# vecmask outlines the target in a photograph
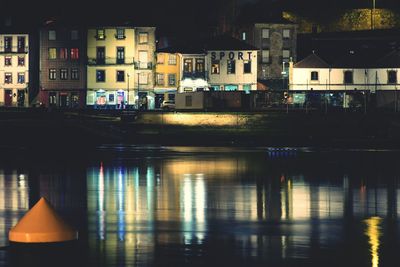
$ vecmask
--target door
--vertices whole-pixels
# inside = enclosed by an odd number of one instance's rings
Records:
[[[18,90],[17,97],[18,108],[19,107],[23,107],[25,102],[25,91],[23,90]]]
[[[96,52],[96,60],[97,64],[105,64],[105,47],[97,47]]]
[[[5,90],[4,93],[4,102],[5,106],[12,106],[12,90]]]
[[[61,94],[60,92],[59,99],[60,97],[59,104],[60,102],[60,107],[64,108],[69,107],[69,98],[67,93],[62,92]]]
[[[117,47],[117,64],[124,64],[125,62],[125,48],[123,47]]]

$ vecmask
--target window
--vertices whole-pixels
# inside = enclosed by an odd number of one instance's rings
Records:
[[[175,54],[169,54],[169,59],[168,64],[171,65],[176,65],[176,61],[177,59]]]
[[[96,36],[95,36],[97,40],[104,40],[106,38],[105,33],[105,29],[97,29],[96,32]]]
[[[393,70],[389,70],[388,73],[388,83],[391,84],[397,84],[397,71]]]
[[[235,60],[228,60],[227,63],[227,74],[235,74]]]
[[[10,56],[5,56],[4,59],[5,59],[4,64],[6,66],[11,66],[12,64],[12,57]]]
[[[79,48],[71,48],[70,53],[71,59],[74,60],[78,60],[79,58]]]
[[[60,70],[60,79],[63,80],[67,80],[68,78],[68,69],[63,69],[65,68],[61,69]]]
[[[264,28],[263,30],[262,28],[262,38],[265,39],[269,38],[270,33],[269,29]]]
[[[79,38],[79,31],[77,30],[71,30],[71,40],[78,40]]]
[[[290,29],[283,29],[283,38],[290,38]]]
[[[140,73],[139,76],[139,83],[140,85],[144,85],[148,84],[148,74],[146,73]]]
[[[288,62],[290,58],[290,50],[282,50],[282,59],[284,62]]]
[[[48,39],[51,40],[56,40],[56,31],[54,30],[49,30],[48,35]]]
[[[139,33],[139,44],[144,44],[148,43],[148,33]]]
[[[174,74],[169,74],[168,77],[168,82],[169,86],[175,86],[176,84],[176,75]]]
[[[125,47],[117,47],[117,64],[124,64],[125,62]]]
[[[25,66],[25,57],[23,56],[18,56],[18,66]]]
[[[109,102],[114,102],[115,100],[114,94],[109,94]]]
[[[242,40],[245,41],[246,39],[246,32],[242,32]]]
[[[8,36],[4,37],[4,51],[7,52],[11,52],[12,50],[12,38],[11,36]]]
[[[56,80],[56,69],[49,69],[49,80]]]
[[[157,64],[164,64],[164,60],[165,56],[164,54],[157,54]]]
[[[353,71],[347,70],[348,71],[344,71],[344,83],[347,84],[353,84]]]
[[[96,70],[96,81],[99,82],[105,82],[106,78],[105,77],[105,70]]]
[[[162,73],[157,73],[156,76],[156,84],[158,85],[162,85],[163,87],[164,83],[164,74]]]
[[[79,69],[75,68],[71,69],[71,80],[79,80]]]
[[[262,64],[263,63],[269,63],[270,61],[270,51],[268,50],[262,50],[261,55]]]
[[[105,47],[96,47],[96,63],[99,64],[105,64]]]
[[[25,83],[25,73],[18,73],[18,83],[21,84]]]
[[[313,81],[319,81],[319,73],[316,71],[311,71],[311,75],[310,80]]]
[[[67,59],[68,57],[68,49],[66,48],[60,48],[59,53],[60,51],[59,56],[60,54],[59,58],[62,59]]]
[[[193,60],[191,59],[184,59],[184,66],[183,71],[186,73],[192,73],[193,71]]]
[[[204,59],[196,59],[195,71],[198,73],[200,73],[204,72],[205,69],[204,64],[205,66]]]
[[[10,73],[6,72],[5,75],[5,83],[7,84],[11,84],[12,82],[12,73]]]
[[[192,105],[192,96],[185,96],[185,106],[187,107],[191,107]]]
[[[117,28],[116,31],[116,39],[125,39],[125,29],[123,28]]]
[[[139,68],[146,69],[148,68],[148,52],[146,51],[139,51]]]
[[[17,40],[17,51],[20,53],[24,53],[25,51],[25,37],[23,36],[19,36]]]
[[[220,74],[220,61],[218,60],[212,60],[211,67],[211,73],[214,74]]]
[[[251,73],[251,61],[249,60],[244,60],[243,63],[244,69],[244,73]]]
[[[51,59],[56,59],[57,57],[57,49],[55,48],[49,48],[48,51],[48,58]]]
[[[117,82],[125,82],[125,71],[119,70],[118,69],[116,73],[117,77],[116,78]]]

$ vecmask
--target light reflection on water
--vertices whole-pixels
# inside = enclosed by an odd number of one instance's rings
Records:
[[[350,171],[325,165],[317,168],[315,162],[292,166],[287,162],[270,164],[258,154],[246,153],[238,155],[231,153],[218,154],[160,156],[119,160],[98,160],[85,166],[72,175],[62,169],[56,169],[45,173],[13,171],[6,174],[0,166],[0,230],[3,234],[2,242],[6,245],[6,235],[9,229],[28,208],[33,197],[44,195],[79,228],[87,244],[87,266],[202,266],[206,265],[255,266],[269,264],[273,266],[377,266],[386,255],[380,252],[384,235],[398,236],[396,219],[400,211],[398,180],[396,170],[386,170],[381,173],[368,173],[359,166],[353,166]],[[396,227],[384,231],[388,221],[395,221]],[[389,248],[384,252],[397,259]],[[33,186],[38,192],[35,196],[31,194]]]

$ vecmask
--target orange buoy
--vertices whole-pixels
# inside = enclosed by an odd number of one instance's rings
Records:
[[[56,212],[49,202],[43,197],[42,197],[9,232],[9,240],[13,242],[30,243],[40,243],[61,242],[74,240],[78,239],[78,232],[72,229]]]

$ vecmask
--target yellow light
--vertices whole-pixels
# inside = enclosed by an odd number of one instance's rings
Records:
[[[379,217],[372,217],[364,221],[366,223],[367,227],[365,233],[369,238],[369,243],[371,247],[370,249],[372,260],[371,258],[372,266],[373,267],[378,267],[379,261],[379,244],[380,246],[379,237],[381,236],[381,232],[380,223],[382,219]]]

